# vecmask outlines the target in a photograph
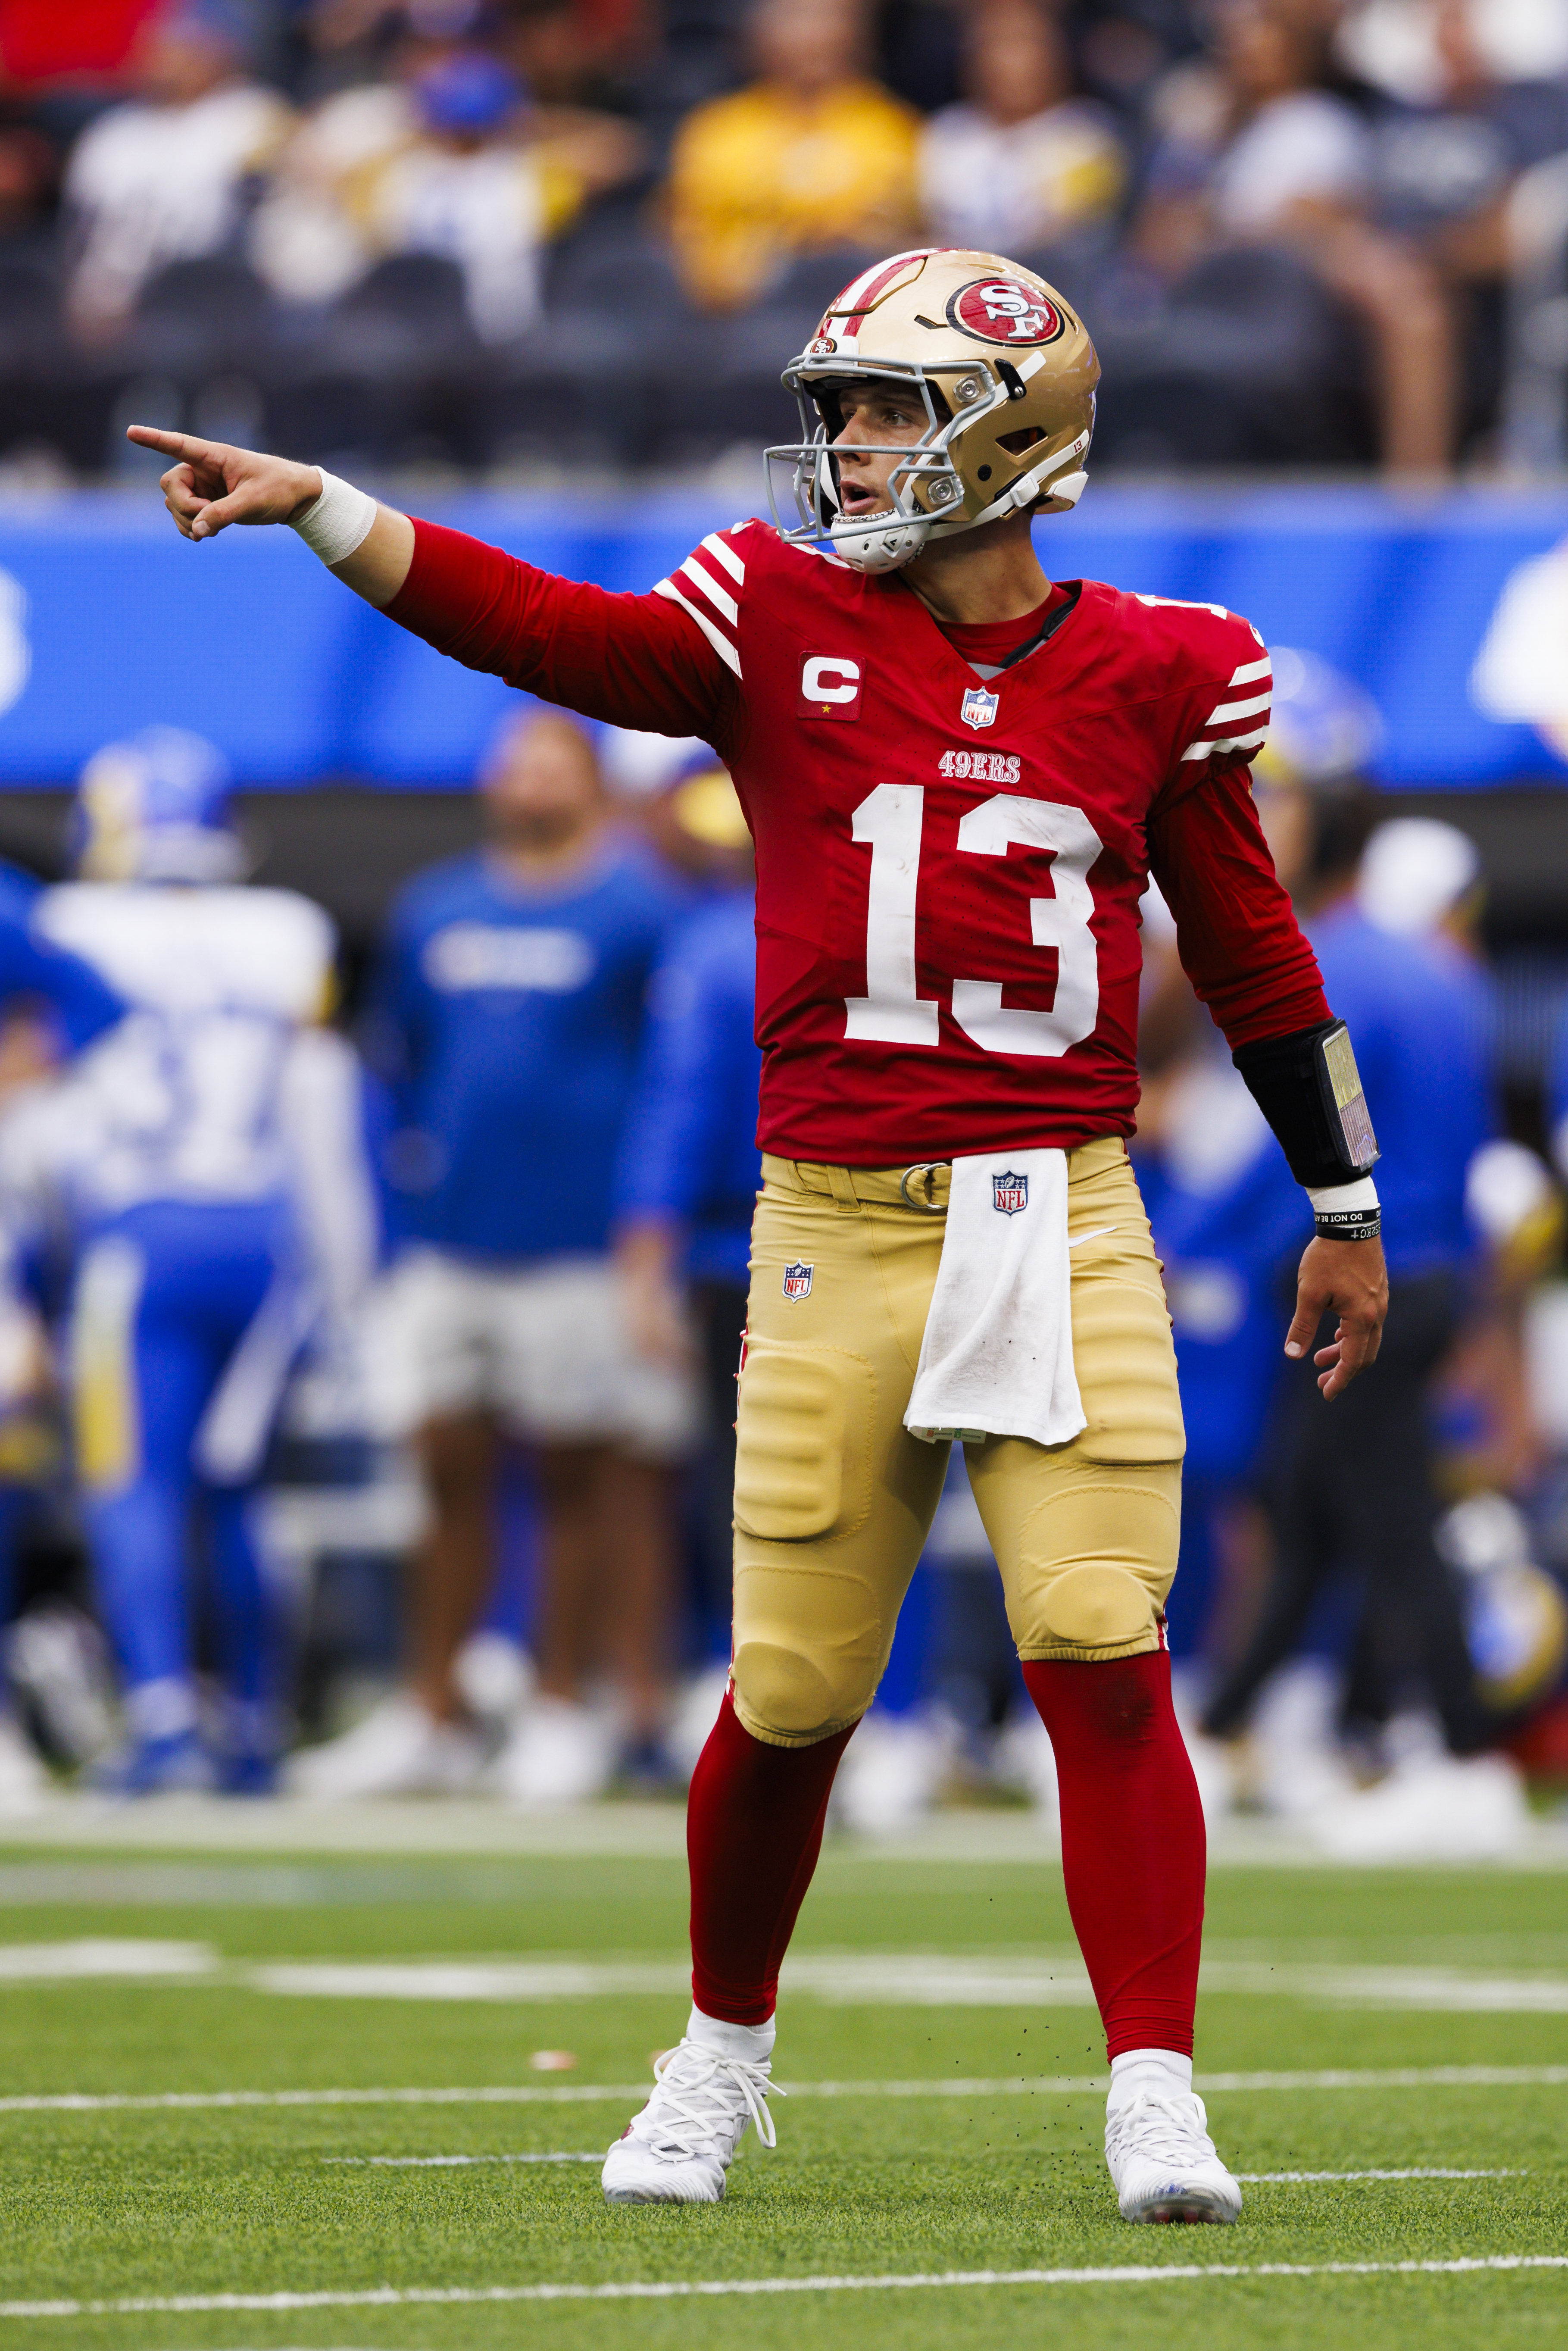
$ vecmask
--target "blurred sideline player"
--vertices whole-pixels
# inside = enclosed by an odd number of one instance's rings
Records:
[[[486,847],[432,868],[405,887],[394,906],[371,1011],[371,1054],[396,1094],[396,1129],[387,1151],[399,1253],[371,1323],[368,1367],[373,1412],[383,1434],[414,1440],[433,1511],[412,1583],[411,1680],[350,1731],[298,1761],[298,1783],[311,1793],[340,1796],[455,1788],[471,1781],[485,1758],[453,1676],[455,1657],[481,1619],[495,1573],[496,1479],[503,1437],[534,1446],[541,1523],[535,1635],[538,1688],[498,1765],[502,1786],[521,1802],[561,1802],[598,1792],[612,1772],[621,1739],[634,1747],[657,1736],[667,1702],[671,1566],[670,1467],[690,1440],[693,1410],[685,1371],[646,1362],[632,1350],[608,1244],[616,1157],[643,1033],[647,982],[685,898],[645,848],[613,829],[592,744],[575,721],[545,712],[507,724],[482,779]],[[608,1663],[626,1719],[617,1726],[586,1698],[591,1676]]]
[[[761,1059],[754,1036],[756,946],[751,841],[733,785],[709,755],[664,801],[674,847],[689,864],[697,848],[705,877],[724,886],[677,929],[650,990],[648,1030],[640,1076],[621,1152],[617,1248],[636,1345],[653,1361],[685,1362],[695,1326],[706,1431],[700,1467],[700,1542],[705,1613],[727,1628],[732,1539],[737,1369],[746,1317],[750,1228],[761,1173],[756,1136]]]
[[[1390,1208],[1389,1280],[1396,1310],[1377,1362],[1331,1425],[1304,1380],[1291,1378],[1271,1505],[1280,1558],[1265,1612],[1244,1652],[1210,1696],[1202,1724],[1209,1737],[1231,1738],[1242,1728],[1262,1681],[1293,1650],[1322,1580],[1350,1558],[1365,1579],[1365,1600],[1342,1717],[1350,1734],[1375,1740],[1403,1677],[1415,1675],[1432,1700],[1454,1755],[1475,1755],[1494,1732],[1478,1700],[1456,1583],[1436,1552],[1432,1531],[1438,1515],[1429,1402],[1431,1380],[1457,1335],[1477,1252],[1466,1215],[1467,1170],[1495,1128],[1487,1073],[1488,1026],[1480,974],[1432,934],[1476,884],[1474,849],[1449,827],[1439,828],[1463,857],[1437,872],[1406,870],[1397,904],[1376,902],[1375,920],[1357,896],[1358,875],[1371,822],[1366,794],[1323,794],[1316,814],[1317,846],[1306,883],[1308,930],[1334,999],[1354,1019],[1367,1093],[1383,1148],[1378,1186]]]
[[[48,1078],[59,1063],[110,1030],[125,1011],[124,1000],[86,962],[40,938],[32,925],[43,886],[30,877],[0,863],[0,1115],[21,1091]],[[4,1268],[4,1293],[0,1297],[0,1627],[9,1624],[15,1601],[16,1548],[21,1522],[33,1498],[40,1432],[33,1411],[47,1385],[48,1348],[19,1255]],[[0,1809],[26,1805],[45,1783],[42,1769],[0,1695]],[[0,1231],[10,1222],[0,1200]]]
[[[116,1031],[11,1123],[11,1167],[44,1217],[62,1213],[76,1249],[68,1351],[76,1465],[99,1599],[122,1675],[129,1744],[110,1777],[127,1794],[210,1783],[247,1793],[270,1785],[280,1740],[281,1627],[249,1521],[255,1488],[285,1379],[323,1300],[315,1241],[340,1213],[335,1200],[320,1218],[307,1197],[313,1181],[339,1194],[353,1167],[320,1167],[319,1141],[300,1134],[319,1118],[320,1089],[306,1033],[326,1010],[333,981],[334,934],[322,911],[293,892],[235,886],[245,852],[228,820],[226,768],[212,745],[178,728],[156,726],[99,752],[85,769],[77,802],[78,881],[47,893],[35,917],[43,936],[89,960],[133,1008]],[[225,1681],[225,1716],[213,1742],[203,1738],[193,1664],[198,1593],[205,1583]]]
[[[766,2138],[778,1973],[815,1863],[835,1768],[883,1669],[898,1610],[961,1436],[1029,1686],[1058,1756],[1065,1887],[1113,2058],[1105,2151],[1124,2218],[1231,2220],[1241,2206],[1190,2084],[1205,1864],[1201,1806],[1174,1713],[1161,1614],[1176,1558],[1182,1428],[1167,1312],[1125,1144],[1136,1102],[1137,907],[1152,869],[1176,917],[1182,956],[1315,1205],[1287,1350],[1302,1355],[1325,1308],[1341,1319],[1315,1369],[1333,1397],[1375,1352],[1385,1302],[1370,1131],[1345,1030],[1333,1019],[1256,823],[1246,768],[1267,726],[1270,659],[1252,628],[1222,610],[1048,580],[1033,553],[1031,516],[1071,507],[1083,488],[1099,364],[1082,325],[1052,288],[994,254],[897,255],[845,288],[785,378],[800,400],[801,441],[779,453],[785,520],[714,533],[651,595],[608,595],[391,511],[312,468],[136,427],[133,437],[177,460],[163,483],[178,528],[204,539],[234,520],[293,522],[347,584],[445,651],[596,716],[709,741],[733,775],[756,840],[764,1191],[754,1220],[747,1348],[738,1392],[733,1675],[688,1802],[695,2001],[685,2036],[603,2169],[612,2201],[715,2201],[747,2125]]]

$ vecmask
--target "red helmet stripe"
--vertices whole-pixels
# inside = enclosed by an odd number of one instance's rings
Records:
[[[841,334],[858,334],[858,322],[869,312],[878,297],[912,261],[928,258],[933,247],[904,252],[849,284],[829,308],[824,319],[839,320]]]

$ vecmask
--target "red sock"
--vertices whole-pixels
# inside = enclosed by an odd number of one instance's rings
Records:
[[[832,1778],[853,1728],[805,1749],[784,1749],[758,1741],[739,1723],[728,1690],[693,1776],[687,1810],[694,2000],[703,2014],[735,2023],[761,2024],[775,2012],[779,1967],[817,1862]]]
[[[1196,1782],[1172,1706],[1169,1657],[1163,1650],[1105,1663],[1027,1662],[1024,1679],[1052,1741],[1060,1781],[1063,1871],[1070,1910],[1104,2024],[1110,2057],[1134,2048],[1163,2048],[1191,2055],[1201,1935],[1206,1862],[1205,1825]]]

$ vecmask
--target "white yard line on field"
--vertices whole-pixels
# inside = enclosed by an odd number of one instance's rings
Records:
[[[1524,2177],[1528,2173],[1521,2168],[1384,2168],[1346,2171],[1283,2171],[1269,2173],[1242,2173],[1232,2175],[1244,2183],[1300,2183],[1421,2180],[1425,2179],[1451,2180]]]
[[[566,2152],[427,2155],[423,2156],[330,2156],[320,2158],[324,2165],[393,2168],[459,2168],[489,2164],[566,2164],[578,2163],[602,2164],[606,2158],[603,2150]],[[1447,2176],[1464,2177],[1481,2175],[1456,2174]]]
[[[685,1997],[690,1969],[686,1955],[487,1955],[269,1962],[224,1959],[211,1945],[129,1938],[0,1944],[0,1988],[69,1987],[91,1979],[128,1979],[183,1987],[199,1980],[216,1989],[295,1998],[461,2002],[540,2002]],[[1027,1954],[806,1950],[787,1959],[782,1979],[789,1993],[837,2005],[1094,2009],[1094,1995],[1079,1953],[1068,1949]],[[1568,1976],[1536,1973],[1474,1973],[1447,1966],[1331,1965],[1225,1956],[1221,1951],[1205,1959],[1200,1984],[1206,1993],[1295,1999],[1325,2005],[1463,2013],[1568,2013]]]
[[[645,2100],[650,2087],[646,2080],[635,2085],[508,2085],[473,2087],[374,2087],[120,2094],[25,2094],[0,2097],[0,2114],[355,2106],[361,2105],[570,2105]],[[1219,2073],[1195,2076],[1195,2086],[1204,2094],[1403,2088],[1568,2086],[1568,2064],[1523,2066],[1480,2065],[1296,2072]],[[967,2097],[1054,2095],[1105,2095],[1109,2076],[809,2081],[781,2085],[795,2098],[875,2098]]]
[[[1072,2268],[606,2283],[548,2283],[486,2287],[380,2288],[107,2299],[0,2302],[0,2319],[254,2312],[292,2312],[305,2309],[667,2299],[929,2288],[1086,2285],[1255,2279],[1469,2274],[1568,2269],[1568,2253],[1377,2262],[1303,2263],[1176,2263]]]

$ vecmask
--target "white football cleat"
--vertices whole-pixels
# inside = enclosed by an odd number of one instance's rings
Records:
[[[1145,2091],[1108,2112],[1105,2134],[1106,2158],[1118,2196],[1122,2218],[1131,2222],[1191,2222],[1228,2224],[1239,2218],[1242,2190],[1219,2158],[1207,2131],[1205,2104],[1194,2094],[1156,2095]]]
[[[654,2061],[656,2087],[651,2099],[609,2151],[601,2177],[604,2196],[610,2203],[707,2203],[723,2199],[727,2171],[748,2124],[755,2122],[760,2144],[771,2149],[777,2139],[767,2101],[771,2061],[756,2062],[696,2043],[689,2037]]]
[[[361,1722],[340,1736],[292,1757],[286,1776],[289,1792],[316,1801],[339,1802],[382,1797],[457,1793],[472,1785],[481,1766],[482,1751],[478,1740],[464,1725],[438,1722],[423,1705],[404,1692],[395,1692],[382,1700]]]
[[[562,1805],[586,1802],[602,1795],[614,1775],[618,1743],[613,1727],[599,1710],[567,1699],[544,1694],[533,1699],[494,1767],[494,1783],[508,1801],[525,1807]]]

